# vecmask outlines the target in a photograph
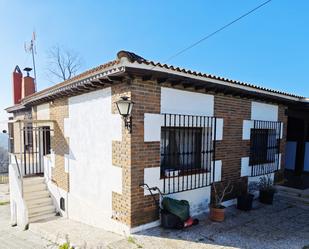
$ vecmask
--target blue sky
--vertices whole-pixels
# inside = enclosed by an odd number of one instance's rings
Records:
[[[37,35],[37,63],[38,89],[42,89],[53,84],[47,80],[46,73],[47,64],[46,51],[56,43],[79,52],[83,59],[82,71],[115,58],[117,51],[123,49],[133,51],[148,59],[163,61],[170,56],[259,4],[265,0],[223,0],[219,1],[209,0],[178,1],[174,0],[150,1],[134,0],[128,1],[90,1],[74,0],[61,1],[17,0],[0,0],[0,28],[1,32],[0,47],[0,81],[1,87],[0,110],[0,121],[6,119],[3,109],[12,104],[11,79],[11,73],[17,63],[22,69],[26,66],[31,66],[31,57],[24,52],[24,42],[30,40],[32,32],[35,28]],[[308,28],[309,20],[309,1],[274,0],[266,6],[220,33],[169,62],[171,64],[248,82],[305,96],[309,96],[307,73],[309,66],[309,32]]]

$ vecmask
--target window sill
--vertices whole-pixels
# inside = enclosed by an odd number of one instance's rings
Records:
[[[252,167],[259,166],[263,166],[261,165],[267,166],[267,164],[275,163],[275,161],[263,161],[259,162],[249,163],[249,166]]]
[[[171,176],[167,176],[163,174],[161,174],[160,179],[163,179],[174,178],[186,176],[193,175],[201,174],[210,173],[210,170],[208,169],[190,169],[192,170],[188,169],[190,170],[180,170],[180,173],[176,175],[176,172],[174,177],[173,172],[171,172]],[[179,170],[174,170],[177,171]]]

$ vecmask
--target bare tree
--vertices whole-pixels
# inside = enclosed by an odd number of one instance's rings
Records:
[[[80,56],[77,52],[67,49],[64,48],[58,45],[53,47],[48,51],[48,68],[47,68],[49,80],[54,81],[64,81],[69,79],[73,77],[77,73],[80,68],[82,63],[80,62],[82,61]]]

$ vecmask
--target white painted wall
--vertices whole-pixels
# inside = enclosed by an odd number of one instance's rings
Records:
[[[169,88],[161,87],[161,113],[184,114],[196,115],[213,116],[214,114],[214,96],[212,95],[193,92]]]
[[[214,116],[214,97],[213,95],[198,93],[175,89],[169,88],[161,87],[161,113],[180,114],[192,115],[209,116]],[[144,142],[156,141],[160,141],[161,126],[165,125],[164,124],[164,116],[160,114],[145,113],[144,120]],[[216,140],[223,140],[223,119],[218,118],[217,121],[216,136]],[[180,121],[176,119],[176,127]],[[197,128],[200,124],[195,124]],[[173,119],[171,123],[174,123]]]
[[[161,139],[161,127],[164,126],[164,122],[169,123],[169,116],[166,117],[166,121],[164,121],[164,115],[160,114],[145,113],[144,116],[144,141],[147,142],[160,141]],[[217,118],[216,123],[216,137],[213,135],[212,138],[213,140],[214,138],[218,141],[223,139],[223,119],[219,118]],[[171,116],[171,123],[176,125],[175,126],[183,125],[183,121],[176,118],[175,122],[173,116]],[[207,127],[207,122],[204,126],[199,123],[197,124],[193,124],[193,126],[191,127]],[[214,124],[212,124],[212,133],[213,134],[214,134]],[[209,120],[208,124],[210,128],[211,124],[211,123],[215,123]]]
[[[272,121],[278,121],[278,109],[279,109],[277,105],[265,104],[266,103],[255,102],[253,101],[251,105],[251,120],[255,120]]]
[[[241,160],[241,177],[248,176],[250,176],[251,172],[251,167],[253,167],[249,165],[249,157],[242,157]],[[279,157],[276,157],[275,162],[270,164],[263,164],[264,167],[269,167],[274,164],[275,165],[276,165],[278,160],[279,160],[278,169],[282,168],[281,167],[281,154],[280,152]]]
[[[37,120],[50,120],[50,114],[49,103],[45,103],[47,104],[42,104],[37,106]]]
[[[52,200],[57,212],[61,213],[62,218],[63,217],[69,217],[68,214],[68,205],[69,205],[68,201],[68,197],[69,193],[65,191],[56,185],[56,183],[52,181],[52,170],[55,166],[55,157],[54,153],[52,153],[49,155],[44,156],[44,174],[45,182],[51,195]],[[60,207],[60,198],[64,198],[65,202],[65,210],[61,210]]]
[[[112,213],[112,191],[122,193],[122,169],[112,165],[112,140],[121,140],[122,123],[120,115],[110,113],[112,101],[111,96],[111,88],[104,89],[69,98],[69,116],[65,122],[65,136],[69,137],[70,154],[66,155],[65,170],[69,172],[70,186],[70,192],[68,198],[68,214],[70,218],[95,226],[110,230],[114,230],[117,222],[111,219]]]
[[[10,198],[11,220],[11,225],[17,225],[21,228],[25,230],[28,223],[28,210],[23,198],[22,192],[22,188],[21,179],[19,174],[18,167],[15,162],[15,160],[11,154],[11,163],[9,166],[9,176]]]

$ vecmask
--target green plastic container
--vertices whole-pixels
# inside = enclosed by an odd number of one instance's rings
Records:
[[[177,216],[184,222],[188,220],[190,216],[190,209],[189,202],[185,200],[178,200],[167,197],[164,197],[162,201],[162,205],[163,209]]]

